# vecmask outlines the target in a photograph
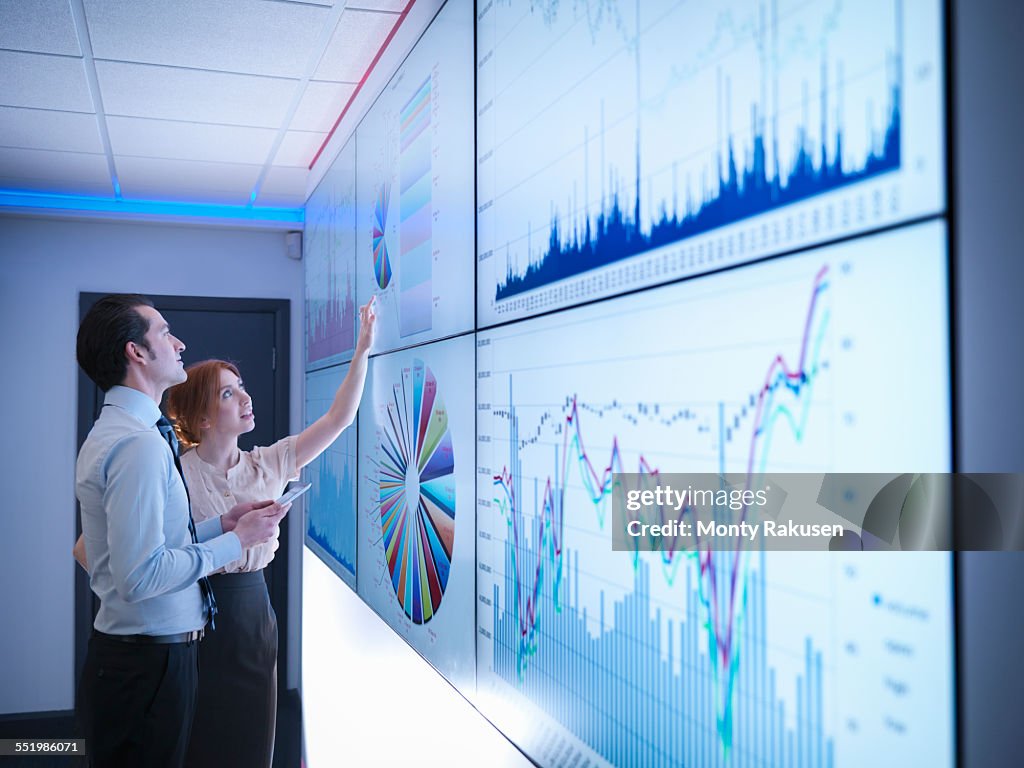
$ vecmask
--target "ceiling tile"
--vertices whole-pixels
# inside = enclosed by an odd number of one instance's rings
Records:
[[[104,151],[95,114],[7,107],[0,107],[0,144],[10,147],[61,150],[102,154]]]
[[[355,89],[355,83],[341,83],[309,81],[289,127],[294,130],[327,132],[331,130]]]
[[[314,79],[341,82],[358,82],[395,24],[399,18],[398,14],[363,11],[346,9],[342,14],[337,26],[317,69]]]
[[[259,196],[285,195],[305,197],[308,172],[306,168],[289,167],[274,165],[269,170],[260,189]]]
[[[131,200],[211,204],[243,206],[248,205],[249,193],[239,189],[229,190],[215,190],[199,185],[199,186],[162,179],[132,186],[132,195],[126,195],[124,199]]]
[[[329,8],[317,5],[249,0],[184,0],[169,3],[164,0],[84,0],[94,55],[99,58],[286,77],[302,77],[307,60],[331,12]]]
[[[304,193],[301,195],[289,195],[277,193],[266,193],[261,191],[255,205],[264,206],[290,208],[300,208],[304,207],[306,202]]]
[[[0,189],[56,194],[82,195],[92,197],[114,198],[113,186],[109,180],[101,181],[75,181],[64,179],[59,180],[49,179],[34,179],[14,177],[6,177],[0,174]]]
[[[403,11],[409,0],[353,0],[345,5],[347,9],[359,9],[398,12]]]
[[[7,178],[19,178],[51,181],[50,190],[57,193],[64,192],[64,185],[80,182],[111,185],[108,166],[105,155],[85,153],[16,148],[0,148],[0,176]]]
[[[128,199],[159,200],[177,200],[193,202],[211,202],[243,205],[248,203],[251,192],[261,170],[260,166],[250,165],[129,157],[114,157],[123,196]]]
[[[0,105],[84,112],[93,112],[93,106],[86,79],[82,59],[8,51],[0,51]]]
[[[77,56],[82,55],[69,0],[34,0],[30,3],[23,0],[8,0],[0,3],[0,48]]]
[[[285,135],[279,148],[273,160],[274,165],[308,168],[317,152],[327,137],[327,133],[295,131],[288,131]]]
[[[124,117],[108,117],[107,122],[112,151],[116,155],[250,164],[261,165],[267,162],[277,131],[273,129],[216,125]]]
[[[286,116],[292,98],[299,81],[116,62],[95,62],[106,114],[273,128],[280,127]]]

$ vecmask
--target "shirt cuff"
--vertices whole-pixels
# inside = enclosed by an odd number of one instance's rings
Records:
[[[197,540],[201,543],[220,536],[224,533],[221,517],[218,516],[196,523]]]
[[[239,539],[235,533],[230,532],[208,540],[202,544],[208,547],[213,555],[213,566],[209,572],[217,570],[238,559],[242,556],[242,547]]]

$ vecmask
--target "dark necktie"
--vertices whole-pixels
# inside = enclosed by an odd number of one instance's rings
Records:
[[[189,510],[189,518],[188,527],[192,543],[198,543],[196,529],[192,513],[188,489],[180,459],[179,443],[169,420],[162,415],[156,425],[161,434],[171,448],[175,466],[181,478],[186,494]],[[203,576],[198,580],[202,595],[207,618],[211,629],[215,629],[215,616],[218,611],[211,584],[207,576]]]

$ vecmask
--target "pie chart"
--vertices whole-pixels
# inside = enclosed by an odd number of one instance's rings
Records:
[[[372,241],[374,264],[374,272],[377,284],[380,289],[385,289],[391,281],[392,273],[386,231],[387,219],[390,200],[390,185],[386,182],[378,188],[374,207]]]
[[[407,616],[416,624],[425,624],[435,615],[443,599],[451,568],[455,526],[455,464],[447,412],[433,371],[418,357],[402,371],[401,380],[393,384],[391,399],[380,413],[380,466],[378,472],[379,504],[384,552],[391,581],[398,602]]]

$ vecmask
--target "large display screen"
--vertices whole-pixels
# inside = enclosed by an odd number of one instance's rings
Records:
[[[474,322],[473,303],[465,297],[473,295],[473,82],[467,75],[473,68],[472,3],[447,3],[357,128],[357,215],[355,225],[357,261],[357,297],[360,305],[376,294],[380,319],[374,352],[382,352],[471,330]]]
[[[944,472],[952,469],[943,5],[936,0],[651,2],[523,0],[448,0],[382,91],[308,204],[307,217],[307,423],[326,408],[355,346],[355,307],[376,296],[379,321],[357,425],[306,472],[316,482],[306,542],[386,622],[537,764],[544,766],[798,766],[955,765],[953,566],[949,553],[613,552],[610,497],[614,473]],[[307,609],[303,621],[345,631]]]
[[[350,587],[356,588],[356,540],[357,532],[356,509],[357,457],[356,424],[342,431],[341,436],[303,470],[304,480],[313,484],[306,502],[306,545]],[[305,384],[305,425],[309,426],[328,411],[341,384],[348,372],[350,365],[344,364],[306,374]]]
[[[474,624],[475,532],[474,350],[472,334],[374,358],[359,415],[359,510],[358,593],[448,679],[472,692],[475,685]]]
[[[841,3],[788,0],[697,2],[668,1],[571,3],[513,1],[481,3],[477,25],[478,312],[481,327],[942,211],[944,204],[941,3],[887,0]]]
[[[355,139],[347,143],[309,199],[306,206],[303,251],[305,266],[305,362],[307,371],[346,361],[351,358],[354,351],[357,315],[355,304]]]
[[[942,329],[946,318],[946,227],[933,222],[478,333],[478,692],[483,709],[542,765],[564,764],[567,749],[600,765],[703,765],[730,754],[762,764],[861,766],[881,761],[953,765],[951,556],[942,552],[872,557],[837,553],[687,554],[612,552],[610,518],[613,473],[722,473],[950,470],[948,354]]]

